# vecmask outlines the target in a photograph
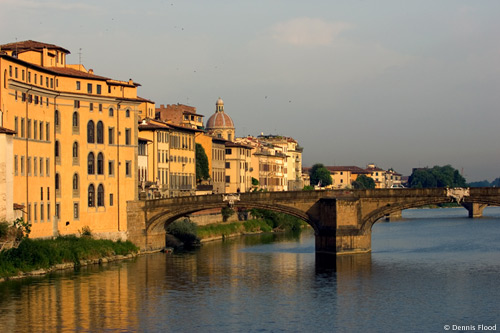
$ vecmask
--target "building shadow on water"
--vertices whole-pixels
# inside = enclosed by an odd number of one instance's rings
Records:
[[[327,274],[346,275],[360,275],[371,274],[372,262],[371,253],[345,255],[341,255],[321,253],[316,253],[315,258],[315,266],[316,274],[323,275]]]

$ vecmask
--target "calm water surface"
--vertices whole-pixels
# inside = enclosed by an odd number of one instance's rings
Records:
[[[450,329],[468,325],[470,330],[481,331],[480,325],[496,325],[500,332],[500,208],[486,208],[482,219],[468,219],[466,209],[426,209],[403,211],[403,221],[391,223],[378,223],[373,226],[372,253],[367,255],[341,256],[325,265],[322,258],[315,258],[313,233],[305,232],[298,236],[260,235],[206,244],[197,251],[181,254],[155,254],[105,266],[85,268],[77,272],[56,273],[46,277],[0,284],[0,332],[134,331],[147,332],[445,332],[445,325],[450,325]]]

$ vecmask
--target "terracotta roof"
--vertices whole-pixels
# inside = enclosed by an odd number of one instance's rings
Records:
[[[226,147],[239,147],[244,148],[251,149],[253,148],[249,146],[244,144],[232,142],[229,141],[225,143]]]
[[[325,168],[327,169],[331,172],[335,172],[346,171],[357,174],[367,174],[371,172],[367,171],[366,170],[356,166],[327,166]]]
[[[100,76],[83,71],[67,67],[44,67],[47,69],[58,74],[67,76],[76,77],[87,78],[92,79],[96,79],[105,81],[110,79],[106,77]]]
[[[2,127],[0,127],[0,133],[9,134],[16,134],[16,131],[12,130]]]
[[[66,53],[66,54],[70,54],[70,51],[59,46],[52,44],[44,43],[31,40],[17,42],[0,45],[0,48],[4,50],[23,52],[31,50],[43,50],[44,48],[51,49],[56,49]]]

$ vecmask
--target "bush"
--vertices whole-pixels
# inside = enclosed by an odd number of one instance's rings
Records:
[[[115,255],[124,255],[138,251],[137,247],[129,241],[124,242],[120,241],[114,242],[110,240],[96,240],[86,237],[65,236],[54,239],[24,239],[21,243],[18,248],[13,248],[0,253],[0,277],[5,277],[15,275],[20,271],[29,271],[39,269],[45,269],[56,264],[72,262],[78,265],[80,260],[95,259]]]
[[[4,238],[8,234],[9,224],[6,222],[0,222],[0,239]]]
[[[170,224],[166,227],[166,231],[177,238],[181,241],[186,245],[191,245],[199,243],[199,239],[197,235],[197,229],[196,224],[190,221],[190,220],[186,218],[181,220],[177,220]]]

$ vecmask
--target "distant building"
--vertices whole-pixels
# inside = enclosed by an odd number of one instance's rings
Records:
[[[231,142],[226,142],[225,147],[225,178],[226,193],[249,192],[252,186],[251,179],[251,152],[252,148],[249,146],[244,144]]]
[[[195,107],[190,106],[178,103],[178,104],[167,105],[166,108],[163,104],[159,106],[161,107],[155,109],[155,118],[164,122],[200,130],[204,130],[203,123],[203,115],[197,113]]]
[[[386,181],[386,171],[378,167],[373,163],[369,164],[368,164],[365,170],[369,172],[370,172],[370,177],[374,180],[375,184],[375,188],[384,188],[388,187]]]

